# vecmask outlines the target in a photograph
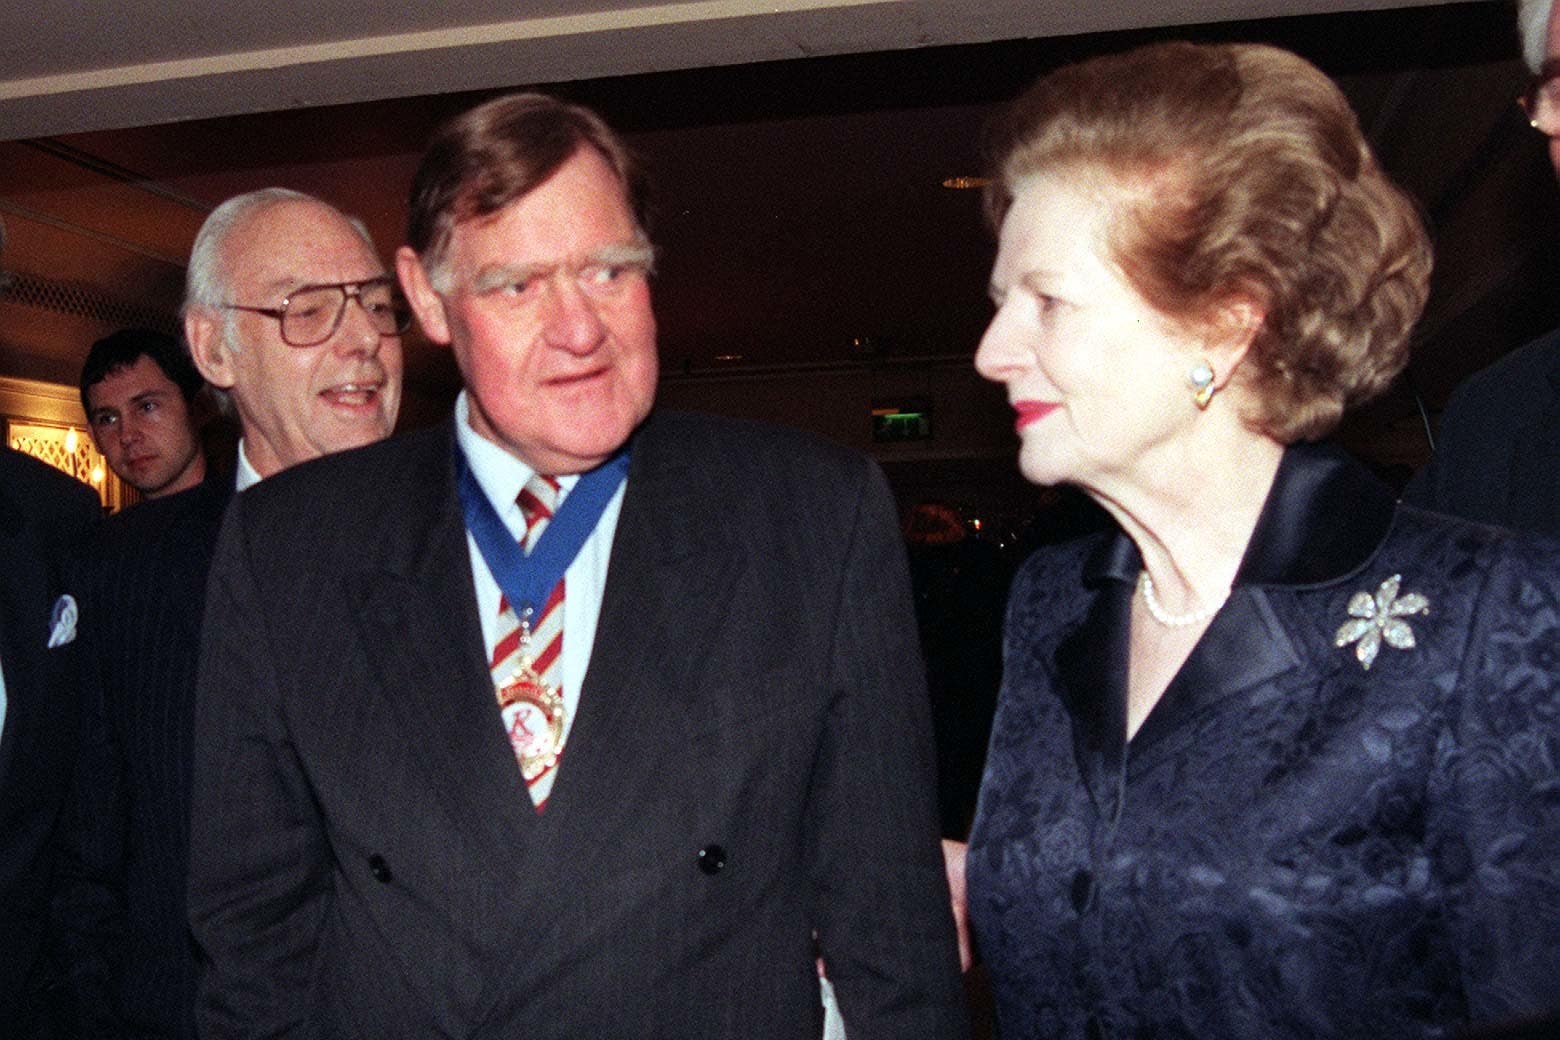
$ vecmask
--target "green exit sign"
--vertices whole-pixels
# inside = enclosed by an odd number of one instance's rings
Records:
[[[933,434],[932,419],[932,405],[930,400],[918,398],[896,403],[875,403],[872,408],[872,438],[874,442],[899,442],[925,440],[931,439]]]

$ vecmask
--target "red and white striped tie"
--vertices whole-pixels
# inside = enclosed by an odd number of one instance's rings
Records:
[[[529,636],[524,642],[533,659],[531,666],[544,685],[562,693],[562,651],[565,583],[561,577],[551,591],[545,604],[532,619]],[[528,553],[533,550],[553,515],[558,501],[559,484],[553,476],[535,475],[524,486],[517,499],[527,526],[523,545]],[[496,689],[502,690],[520,668],[522,645],[522,625],[506,597],[500,597],[500,630],[503,634],[495,646],[490,670]],[[539,812],[544,806],[557,771],[556,763],[527,781],[529,793]],[[521,736],[511,730],[511,739],[518,757]]]

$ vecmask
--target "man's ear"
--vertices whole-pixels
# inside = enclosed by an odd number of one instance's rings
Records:
[[[417,253],[408,246],[402,246],[397,250],[395,258],[397,274],[403,291],[426,338],[437,344],[449,345],[451,337],[443,300],[434,290],[429,275]]]
[[[186,341],[189,345],[194,364],[208,383],[222,390],[231,389],[236,381],[231,351],[224,338],[221,318],[204,308],[195,307],[187,313],[184,324]]]

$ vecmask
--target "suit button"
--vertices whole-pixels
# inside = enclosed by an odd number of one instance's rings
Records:
[[[698,865],[700,870],[707,875],[714,876],[725,868],[727,860],[726,850],[720,844],[711,844],[700,850],[698,854]]]
[[[385,859],[380,854],[372,854],[367,862],[373,878],[382,883],[389,883],[393,877],[392,873]]]

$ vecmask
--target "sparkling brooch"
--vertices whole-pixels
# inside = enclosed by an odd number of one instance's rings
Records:
[[[1377,658],[1382,643],[1404,651],[1416,646],[1413,630],[1404,618],[1417,614],[1428,614],[1429,602],[1423,595],[1414,593],[1399,594],[1402,575],[1396,574],[1382,582],[1374,594],[1363,591],[1356,593],[1349,602],[1347,609],[1350,618],[1337,631],[1334,642],[1339,649],[1355,643],[1355,656],[1364,669],[1368,670]]]

